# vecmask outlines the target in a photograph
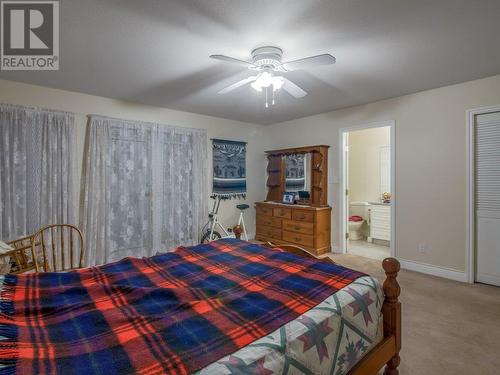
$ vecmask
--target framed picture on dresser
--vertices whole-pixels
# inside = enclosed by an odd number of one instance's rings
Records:
[[[285,192],[283,195],[282,202],[286,204],[294,204],[295,198],[295,193],[291,192]]]

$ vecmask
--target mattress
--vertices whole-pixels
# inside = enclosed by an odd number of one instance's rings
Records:
[[[383,322],[381,310],[383,301],[383,291],[377,280],[367,275],[357,279],[296,319],[284,325],[272,333],[209,365],[195,374],[200,375],[247,374],[270,374],[345,375],[368,352],[383,339]]]

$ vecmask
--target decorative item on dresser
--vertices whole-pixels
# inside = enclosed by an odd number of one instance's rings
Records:
[[[266,202],[256,202],[256,239],[281,244],[286,243],[300,245],[315,254],[321,254],[331,251],[331,207],[327,205],[328,159],[328,145],[319,145],[267,151],[268,165],[267,169],[268,177],[267,184],[268,190]],[[307,204],[281,204],[284,193],[292,193],[302,197],[309,196],[307,200],[299,200],[299,202],[307,202]]]

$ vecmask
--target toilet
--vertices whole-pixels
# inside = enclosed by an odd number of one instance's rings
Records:
[[[363,239],[362,228],[365,221],[364,218],[368,217],[368,210],[369,206],[370,206],[368,202],[350,202],[349,209],[349,240],[359,240]]]
[[[358,240],[362,239],[361,230],[361,228],[364,222],[364,220],[361,216],[355,215],[349,217],[349,239],[352,240]]]

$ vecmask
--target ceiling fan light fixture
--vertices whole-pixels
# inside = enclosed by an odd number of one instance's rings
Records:
[[[283,77],[279,76],[275,76],[277,77],[273,77],[273,90],[276,91],[282,88],[284,81]]]
[[[277,91],[283,86],[284,82],[283,77],[279,76],[274,76],[268,72],[262,72],[258,77],[251,85],[256,91],[261,92],[263,88],[269,88],[272,84],[273,91]]]

